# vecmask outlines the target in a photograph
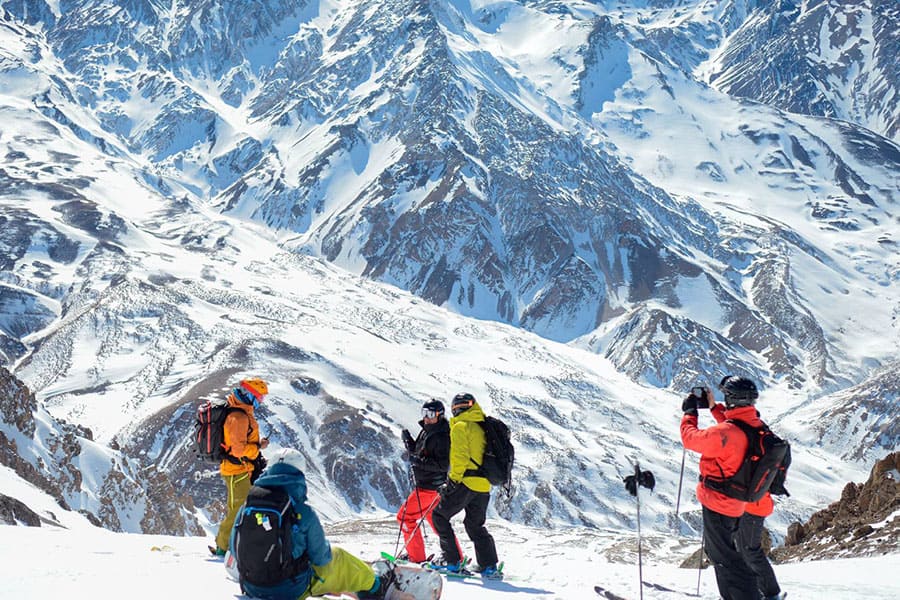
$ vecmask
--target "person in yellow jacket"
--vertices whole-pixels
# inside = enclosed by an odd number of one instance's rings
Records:
[[[239,509],[245,502],[251,486],[251,475],[254,469],[253,462],[268,445],[268,439],[260,437],[259,428],[254,412],[268,392],[267,383],[260,379],[253,378],[242,380],[229,396],[227,400],[229,407],[237,409],[229,412],[224,424],[224,443],[228,455],[220,462],[220,472],[227,490],[226,516],[220,524],[216,537],[216,545],[208,547],[212,555],[224,556],[227,550],[232,529]]]
[[[485,420],[484,412],[470,393],[459,393],[453,399],[451,405],[452,417],[450,421],[450,468],[447,482],[439,489],[441,500],[433,512],[433,525],[440,538],[442,557],[433,563],[434,568],[451,572],[460,571],[462,559],[450,519],[465,509],[464,528],[474,546],[477,564],[473,569],[486,577],[496,576],[498,559],[494,540],[485,527],[486,514],[490,499],[491,485],[487,479],[478,475],[476,470],[482,462],[486,445],[485,432],[479,423]]]

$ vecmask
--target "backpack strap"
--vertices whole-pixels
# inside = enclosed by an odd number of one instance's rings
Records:
[[[476,465],[476,469],[468,469],[463,473],[463,477],[483,477],[482,470],[482,464],[477,461],[471,456],[469,458],[470,462]],[[477,421],[476,423],[481,427],[482,431],[485,435],[485,440],[486,444],[485,449],[485,453],[487,450],[487,435],[486,426],[484,421]]]
[[[748,445],[743,458],[742,456],[742,462],[746,457],[746,453],[750,451],[750,446],[753,442],[755,436],[758,429],[742,421],[735,419],[728,419],[723,422],[737,426],[745,435],[747,437]],[[704,483],[708,481],[723,480],[729,479],[724,472],[721,465],[716,460],[716,465],[720,471],[720,475],[717,479],[715,476],[705,475],[700,475],[699,480]]]

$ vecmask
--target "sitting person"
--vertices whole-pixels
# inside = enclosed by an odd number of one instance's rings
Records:
[[[395,577],[390,568],[378,577],[372,566],[344,550],[330,545],[317,515],[307,504],[307,485],[301,468],[304,463],[302,454],[292,448],[280,451],[253,487],[234,527],[230,544],[242,590],[248,597],[272,600],[302,600],[310,596],[333,594],[354,593],[362,600],[383,599]],[[291,556],[270,556],[276,544],[271,543],[272,537],[281,535],[281,540],[290,538]]]

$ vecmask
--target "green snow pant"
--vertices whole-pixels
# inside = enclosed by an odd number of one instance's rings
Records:
[[[216,538],[216,544],[219,549],[226,550],[229,548],[229,543],[232,530],[238,512],[245,502],[247,498],[251,485],[249,472],[236,475],[226,475],[222,477],[227,489],[227,510],[225,518],[220,524]]]
[[[311,586],[299,600],[302,600],[310,596],[322,596],[326,594],[339,594],[348,592],[369,591],[375,584],[375,575],[372,566],[346,551],[337,547],[332,547],[332,560],[324,566],[313,565],[314,574]]]

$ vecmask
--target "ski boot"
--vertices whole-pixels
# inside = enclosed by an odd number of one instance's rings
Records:
[[[480,574],[483,579],[501,580],[503,578],[502,565],[499,569],[497,565],[491,565],[483,567],[477,564],[473,569],[473,573]]]

